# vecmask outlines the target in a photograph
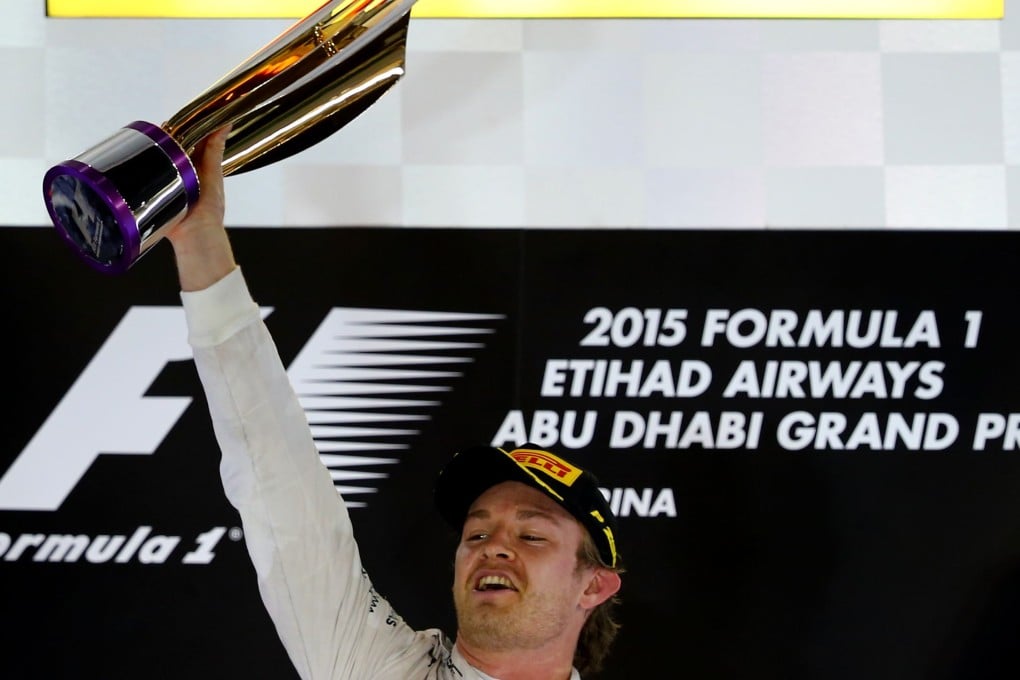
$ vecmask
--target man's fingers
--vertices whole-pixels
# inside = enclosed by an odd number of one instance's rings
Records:
[[[199,164],[202,174],[207,175],[211,173],[219,173],[223,160],[226,141],[231,127],[228,125],[212,133],[204,139],[199,150],[200,158]]]

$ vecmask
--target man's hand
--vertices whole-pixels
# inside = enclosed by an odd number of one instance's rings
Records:
[[[209,135],[197,147],[194,159],[199,178],[200,197],[185,219],[170,228],[166,235],[174,250],[181,287],[183,291],[194,291],[206,288],[230,273],[236,265],[224,224],[225,198],[222,166],[225,144],[229,129],[225,127]]]

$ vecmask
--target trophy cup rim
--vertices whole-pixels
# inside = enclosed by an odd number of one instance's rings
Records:
[[[53,223],[61,237],[79,257],[96,270],[106,273],[124,273],[138,257],[140,249],[140,242],[135,215],[116,187],[114,183],[97,170],[85,163],[71,159],[58,164],[48,170],[43,180],[43,189],[47,210]],[[87,252],[69,233],[70,225],[66,225],[56,212],[51,197],[52,184],[61,176],[70,176],[84,183],[104,202],[111,212],[124,244],[124,252],[106,264]]]
[[[200,190],[197,170],[182,146],[162,128],[146,121],[137,120],[124,126],[111,137],[74,159],[67,160],[50,168],[43,179],[44,200],[51,220],[64,241],[69,244],[78,256],[94,269],[109,274],[125,273],[157,239],[153,237],[164,225],[151,226],[151,219],[143,217],[151,207],[147,204],[154,198],[145,191],[139,192],[143,185],[125,187],[113,173],[122,171],[120,164],[137,156],[138,149],[144,147],[158,150],[159,163],[169,181],[172,177],[187,212],[197,202]],[[77,225],[75,220],[62,219],[55,204],[53,192],[56,182],[63,177],[69,178],[91,194],[89,198],[71,198],[73,202],[94,201],[97,208],[105,211],[114,224],[107,224],[108,233],[119,242],[120,252],[107,258],[89,243],[95,236],[87,231],[91,228]],[[134,139],[135,146],[119,146],[127,139]],[[80,238],[76,229],[83,232]]]

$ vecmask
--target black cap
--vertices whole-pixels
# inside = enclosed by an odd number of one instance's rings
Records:
[[[616,519],[600,489],[598,480],[594,475],[557,455],[529,443],[511,451],[489,446],[475,446],[459,452],[440,472],[434,492],[436,507],[446,522],[459,531],[462,527],[471,504],[489,488],[505,481],[517,481],[543,492],[562,506],[587,529],[597,547],[604,566],[616,567],[618,560],[616,545]]]

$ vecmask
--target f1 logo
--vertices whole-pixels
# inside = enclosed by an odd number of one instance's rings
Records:
[[[13,464],[0,479],[0,510],[32,510],[53,511],[59,507],[100,454],[150,455],[154,452],[192,401],[190,397],[144,397],[145,393],[168,361],[191,360],[192,352],[186,341],[184,311],[179,307],[134,307],[127,313],[87,367]]]
[[[381,452],[406,448],[405,444],[377,439],[412,436],[419,431],[406,425],[429,418],[427,411],[442,404],[436,395],[449,390],[462,372],[456,368],[472,361],[471,355],[485,345],[478,341],[502,315],[412,310],[334,308],[287,371],[299,392],[322,458],[351,508],[365,505],[347,497],[375,491],[359,484],[388,475],[357,468],[397,464],[400,459],[382,456]],[[144,395],[168,362],[192,359],[183,307],[134,307],[129,311],[44,424],[0,480],[0,510],[57,511],[100,454],[151,455],[156,451],[193,399],[189,397],[156,397]],[[272,307],[261,307],[263,318],[272,312]],[[345,408],[357,408],[358,414],[343,413]]]

